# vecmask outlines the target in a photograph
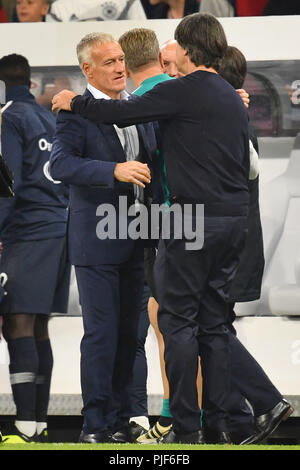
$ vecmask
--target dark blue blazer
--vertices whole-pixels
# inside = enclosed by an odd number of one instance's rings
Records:
[[[94,124],[82,117],[65,111],[60,111],[57,118],[56,129],[50,159],[50,172],[53,179],[62,181],[69,185],[70,191],[69,216],[68,227],[69,255],[71,263],[75,265],[89,265],[122,263],[127,260],[132,252],[135,242],[130,239],[98,239],[96,232],[97,225],[107,214],[100,216],[96,214],[99,205],[107,203],[113,205],[116,209],[116,221],[118,225],[118,203],[120,195],[127,195],[129,201],[133,202],[133,184],[117,182],[114,177],[115,164],[126,161],[126,157],[113,125],[99,124]],[[139,160],[147,163],[151,170],[153,183],[147,186],[145,193],[146,203],[156,202],[161,203],[163,199],[163,190],[161,185],[159,163],[156,151],[157,144],[152,124],[136,125],[138,131],[140,147]],[[121,222],[127,226],[131,219],[127,218]],[[85,95],[92,95],[86,90]]]

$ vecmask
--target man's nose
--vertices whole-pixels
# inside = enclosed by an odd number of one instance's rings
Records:
[[[125,70],[125,65],[124,61],[116,61],[115,64],[115,70],[119,72],[124,72]]]
[[[175,63],[171,63],[169,66],[169,76],[173,77],[177,77],[178,73],[178,71],[177,67]]]

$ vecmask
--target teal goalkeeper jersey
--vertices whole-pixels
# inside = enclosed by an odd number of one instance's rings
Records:
[[[143,81],[139,88],[134,91],[133,94],[140,96],[149,91],[158,84],[168,80],[173,79],[173,78],[166,74],[158,74]],[[170,205],[169,198],[169,191],[167,183],[166,167],[163,155],[161,151],[157,150],[160,159],[161,165],[162,177],[163,189],[164,187],[165,202],[168,206]]]

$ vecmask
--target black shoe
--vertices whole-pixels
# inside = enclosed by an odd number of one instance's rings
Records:
[[[121,443],[131,443],[135,442],[138,437],[146,432],[146,429],[141,426],[138,424],[132,421],[127,425],[123,427],[119,430],[114,433],[110,436],[110,442]]]
[[[107,433],[103,432],[97,433],[90,433],[92,434],[84,433],[83,430],[80,434],[78,443],[87,443],[91,444],[98,443],[103,443],[108,442],[108,438]]]
[[[255,425],[257,430],[253,435],[244,440],[241,444],[255,444],[260,442],[267,438],[277,428],[281,421],[284,421],[293,413],[294,409],[284,398],[273,408],[267,413],[263,415],[256,417],[255,421]]]
[[[220,445],[232,444],[232,441],[231,436],[229,432],[221,431],[220,431],[216,429],[206,428],[205,431],[205,439],[206,443],[211,444],[222,444]]]
[[[244,440],[254,433],[254,430],[251,430],[253,431],[249,433],[234,432],[230,432],[231,443],[237,445],[241,444]]]
[[[190,444],[205,444],[205,442],[202,429],[191,433],[175,433],[172,429],[168,434],[164,436],[157,441],[158,443],[167,444],[177,443]]]

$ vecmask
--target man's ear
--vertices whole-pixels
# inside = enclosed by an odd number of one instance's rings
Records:
[[[82,65],[82,70],[86,76],[87,78],[91,78],[91,67],[89,63],[85,62]]]
[[[162,54],[163,53],[159,52],[159,62],[161,66],[162,69],[164,69],[164,63],[163,59]]]

